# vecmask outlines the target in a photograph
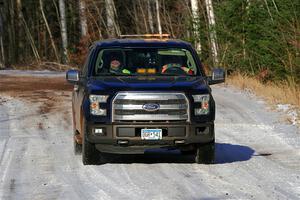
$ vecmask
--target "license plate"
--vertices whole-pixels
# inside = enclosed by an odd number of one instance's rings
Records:
[[[162,129],[142,129],[141,132],[141,139],[144,140],[161,140],[162,138]]]

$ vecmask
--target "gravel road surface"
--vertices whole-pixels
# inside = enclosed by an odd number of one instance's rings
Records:
[[[66,85],[56,90],[56,84],[64,82],[63,77],[43,75],[18,77],[19,84],[24,86],[20,89],[10,83],[18,80],[14,77],[8,78],[13,74],[7,72],[0,77],[0,199],[42,200],[47,199],[98,199],[131,199],[183,199],[187,200],[210,199],[300,199],[300,132],[298,128],[287,123],[283,113],[272,111],[266,103],[253,96],[230,87],[222,86],[213,87],[213,92],[217,105],[216,130],[217,153],[216,164],[210,165],[194,164],[191,156],[183,156],[177,151],[152,150],[143,155],[113,156],[110,163],[99,166],[83,166],[80,156],[74,156],[72,147],[71,88]],[[47,84],[40,86],[39,81],[44,77]],[[25,81],[27,85],[21,84]]]

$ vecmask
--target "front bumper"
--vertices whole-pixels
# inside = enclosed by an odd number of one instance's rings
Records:
[[[102,152],[113,153],[119,153],[130,154],[143,153],[147,149],[160,148],[164,147],[171,148],[176,148],[193,144],[202,144],[209,143],[213,141],[215,136],[214,133],[214,122],[208,122],[206,123],[193,124],[185,123],[149,123],[145,124],[141,123],[115,123],[107,125],[100,124],[94,123],[88,123],[87,128],[87,135],[85,136],[89,142],[94,143],[97,149]],[[146,128],[158,128],[163,130],[163,136],[161,140],[142,140],[140,134],[142,129]],[[103,130],[102,134],[96,134],[94,129],[101,129]]]

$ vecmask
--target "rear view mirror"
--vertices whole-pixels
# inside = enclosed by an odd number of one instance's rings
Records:
[[[77,70],[68,70],[66,74],[66,80],[70,83],[75,84],[79,82],[79,71]]]
[[[212,74],[213,75],[209,77],[208,80],[209,85],[217,84],[225,82],[225,70],[220,68],[214,68]]]

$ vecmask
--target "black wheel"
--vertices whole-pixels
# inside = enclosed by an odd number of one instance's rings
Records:
[[[213,164],[215,160],[215,142],[213,142],[211,143],[197,146],[195,156],[195,162],[199,164]]]
[[[95,144],[91,143],[87,140],[87,132],[86,123],[84,123],[84,132],[83,136],[82,153],[82,160],[84,165],[90,165],[103,164],[105,163],[103,157],[102,155],[101,157],[101,152],[100,152],[96,149]]]
[[[74,134],[73,140],[73,144],[74,154],[76,155],[80,155],[82,152],[82,145],[77,143],[75,139],[75,135],[80,133],[76,132]]]

